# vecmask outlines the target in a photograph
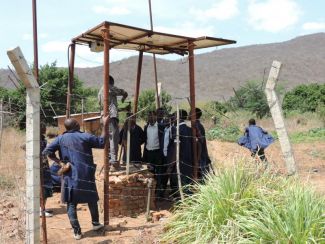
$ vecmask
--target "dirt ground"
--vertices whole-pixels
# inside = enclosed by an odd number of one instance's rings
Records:
[[[80,205],[78,208],[78,215],[84,236],[78,243],[139,243],[143,244],[150,243],[159,243],[159,234],[163,230],[163,225],[172,214],[168,213],[160,221],[152,222],[147,222],[144,214],[138,216],[134,218],[115,218],[109,219],[113,229],[105,233],[102,231],[91,231],[90,215],[86,205]],[[320,193],[325,194],[325,142],[316,142],[314,143],[305,143],[293,144],[294,153],[298,166],[298,176],[305,182],[310,182]],[[24,211],[21,210],[23,199],[17,199],[18,195],[7,193],[8,195],[1,194],[0,203],[0,240],[6,240],[2,243],[23,243],[22,237],[24,234]],[[72,235],[72,231],[67,217],[65,205],[61,205],[59,200],[60,196],[56,192],[53,197],[48,200],[47,207],[53,211],[54,217],[47,219],[48,239],[48,243],[75,243]],[[250,158],[250,152],[234,143],[211,141],[208,145],[211,158],[215,163],[216,170],[220,167],[231,167],[237,161],[243,158]],[[281,172],[285,172],[285,165],[281,153],[279,144],[277,141],[266,150],[266,155],[270,163],[271,167]],[[102,163],[102,151],[95,150],[94,155],[95,161],[98,165],[98,170],[100,170]],[[98,181],[99,192],[102,193],[102,182]],[[24,163],[20,162],[15,167],[24,167]],[[100,200],[100,211],[102,217],[102,204]]]

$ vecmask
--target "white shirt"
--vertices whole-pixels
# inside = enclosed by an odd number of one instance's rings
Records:
[[[169,128],[165,128],[164,133],[164,144],[163,153],[166,158],[167,156],[167,151],[169,143],[170,135],[170,128],[172,127],[167,127]]]
[[[158,128],[158,124],[157,122],[153,125],[148,124],[147,131],[147,140],[146,149],[150,151],[159,149],[160,147],[159,141]]]

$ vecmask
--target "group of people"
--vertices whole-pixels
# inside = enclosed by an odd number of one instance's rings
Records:
[[[135,116],[128,114],[130,121],[130,162],[135,164],[140,163],[147,163],[149,170],[154,174],[156,181],[156,197],[158,201],[171,197],[176,200],[179,197],[178,192],[178,183],[176,165],[176,151],[177,143],[176,132],[177,116],[176,112],[172,114],[168,114],[162,107],[154,111],[149,111],[146,124],[143,129],[136,124]],[[197,145],[198,174],[201,179],[209,170],[211,162],[208,153],[205,135],[205,130],[200,121],[202,111],[196,107],[195,135],[192,134],[192,129],[185,123],[189,118],[188,113],[184,110],[179,110],[179,161],[181,181],[182,187],[190,184],[193,179],[194,165],[193,140]],[[128,124],[126,122],[120,133],[121,143],[124,148],[126,148]],[[168,180],[170,184],[170,195],[166,196],[167,191]],[[126,150],[124,150],[123,161],[126,160]],[[141,147],[144,144],[142,153]]]
[[[178,117],[176,113],[168,114],[166,110],[160,108],[155,111],[148,111],[146,124],[143,129],[136,123],[136,116],[129,112],[127,121],[120,131],[119,126],[117,96],[122,96],[123,102],[128,95],[125,91],[114,86],[114,79],[110,76],[109,83],[109,116],[102,116],[103,127],[101,136],[97,136],[86,133],[80,131],[80,125],[77,120],[70,118],[66,119],[64,123],[66,130],[63,134],[58,136],[53,142],[47,145],[44,134],[44,127],[41,131],[41,156],[44,181],[43,193],[44,199],[52,196],[53,181],[61,185],[61,201],[67,204],[67,212],[73,231],[74,238],[78,240],[83,237],[77,215],[77,205],[81,203],[87,203],[91,216],[93,230],[100,230],[103,226],[99,221],[98,207],[97,203],[99,199],[97,191],[95,179],[96,165],[93,159],[92,148],[104,148],[106,139],[110,142],[109,163],[116,170],[120,169],[119,160],[117,156],[119,144],[124,148],[123,161],[127,161],[126,151],[130,152],[129,156],[131,164],[147,164],[148,168],[154,175],[156,182],[155,198],[159,201],[166,199],[179,200],[179,186],[176,159],[179,158],[180,181],[182,186],[190,194],[190,188],[186,188],[194,179],[194,160],[198,162],[198,181],[202,180],[207,173],[212,169],[207,147],[204,127],[200,121],[203,112],[197,107],[194,111],[195,116],[194,129],[188,126],[185,120],[191,120],[190,115],[183,109],[179,110]],[[253,154],[264,154],[258,141],[250,140],[256,135],[267,133],[259,127],[255,127],[255,121],[250,121],[251,125],[246,131],[244,136],[239,143],[251,149]],[[100,105],[103,106],[103,89],[100,90],[99,97]],[[130,128],[130,147],[127,151],[127,133]],[[49,168],[48,159],[55,162]],[[179,153],[177,158],[177,142],[179,145]],[[198,150],[193,150],[194,144]],[[50,217],[50,212],[44,212]],[[271,142],[270,137],[266,144]],[[170,188],[168,192],[168,181]]]

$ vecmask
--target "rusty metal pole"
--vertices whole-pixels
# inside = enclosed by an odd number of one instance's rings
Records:
[[[36,0],[34,0],[32,1],[33,19],[33,37],[34,55],[34,75],[37,82],[39,83],[39,79],[38,62],[38,45],[37,28],[37,9]]]
[[[134,104],[133,113],[136,114],[138,109],[138,102],[140,86],[141,76],[142,67],[143,55],[143,51],[139,51],[138,65],[137,70],[136,87],[136,89],[134,99]]]
[[[154,53],[153,55],[154,68],[155,84],[156,105],[156,109],[160,108],[160,99],[158,93],[158,81],[157,72],[156,57]],[[153,31],[153,24],[152,15],[151,0],[148,0],[149,4],[150,21],[151,31]]]
[[[193,166],[194,166],[193,170],[193,174],[194,180],[198,180],[198,161],[197,148],[196,133],[195,122],[196,124],[195,103],[195,78],[194,57],[194,43],[189,41],[188,44],[189,57],[188,55],[189,63],[189,71],[190,91],[190,97],[191,115],[190,113],[192,131],[193,137]]]
[[[103,108],[104,116],[109,116],[109,54],[110,44],[109,25],[105,25],[105,29],[101,30],[103,31],[104,47],[104,69],[103,100]],[[106,138],[104,150],[104,201],[103,199],[104,206],[104,225],[107,226],[109,225],[109,168],[110,170],[109,163],[109,139],[107,136]],[[105,127],[102,129],[106,129]]]
[[[74,77],[74,71],[75,53],[75,43],[71,43],[69,46],[71,53],[71,55],[69,55],[69,64],[68,70],[69,74],[68,83],[67,102],[66,107],[66,118],[70,118],[71,108],[71,99],[72,89]]]
[[[38,47],[37,26],[37,5],[36,0],[32,0],[33,30],[33,39],[34,59],[34,75],[37,82],[39,85],[39,79],[38,58]],[[47,229],[46,225],[45,208],[45,202],[43,193],[44,191],[43,186],[44,188],[43,169],[43,162],[41,162],[40,173],[40,206],[42,213],[42,223],[41,221],[42,229],[42,235],[43,243],[47,244]],[[41,159],[41,154],[40,157]]]

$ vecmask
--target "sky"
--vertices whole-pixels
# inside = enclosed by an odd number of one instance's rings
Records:
[[[237,44],[227,46],[223,48],[287,41],[298,36],[325,31],[325,17],[324,13],[325,5],[325,0],[196,0],[151,0],[154,30],[158,31],[195,37],[204,36],[210,36],[236,40]],[[56,61],[58,66],[67,67],[67,48],[71,39],[94,26],[104,21],[108,21],[150,29],[148,0],[37,0],[38,26],[38,38],[39,64],[42,65]],[[6,53],[7,50],[20,46],[27,62],[31,64],[33,60],[32,0],[1,0],[0,17],[0,68],[6,68],[10,63]],[[103,53],[91,53],[88,47],[77,46],[75,67],[90,67],[102,65]],[[115,61],[137,54],[137,52],[121,50],[112,50],[110,60]],[[182,57],[176,55],[158,56],[169,59],[177,59]],[[210,51],[216,49],[207,49],[204,51]]]

